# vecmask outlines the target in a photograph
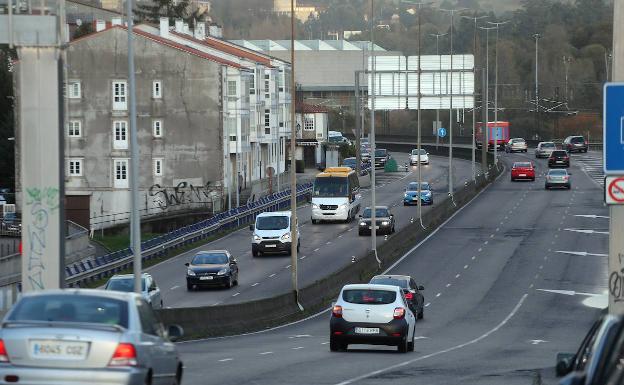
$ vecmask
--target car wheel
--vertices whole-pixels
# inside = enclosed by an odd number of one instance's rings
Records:
[[[257,250],[252,249],[252,255],[253,257],[257,257],[259,253],[258,252]]]
[[[188,283],[187,284],[187,291],[193,291],[194,289],[193,285]]]
[[[161,299],[160,304],[160,309],[163,309],[164,307],[163,301]]]
[[[227,282],[226,281],[225,288],[227,289],[231,288],[233,285],[233,283],[232,276],[230,275]]]
[[[335,352],[346,350],[348,345],[345,344],[340,342],[333,337],[330,337],[330,351]]]
[[[413,335],[411,340],[408,344],[407,350],[410,352],[413,352],[415,347],[415,329],[414,327]]]
[[[407,334],[400,342],[397,348],[397,350],[401,353],[407,353],[408,349],[408,347]]]
[[[315,219],[312,219],[311,222],[311,223],[315,225],[319,222]]]
[[[404,207],[405,206],[407,206],[409,205],[405,202],[403,202]]]
[[[181,385],[182,381],[182,375],[183,373],[182,364],[179,364],[177,370],[176,369],[176,374],[174,380],[173,385]]]
[[[297,249],[297,253],[299,253],[300,249],[300,243],[298,240]]]
[[[358,235],[361,236],[365,235],[364,234],[362,231],[358,231]]]
[[[421,309],[417,315],[417,319],[423,319],[424,317],[424,309],[421,308]]]
[[[531,181],[535,181],[536,180],[534,176],[531,180]]]

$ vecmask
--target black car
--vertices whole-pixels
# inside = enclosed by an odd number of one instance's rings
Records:
[[[389,208],[386,206],[377,206],[375,210],[377,234],[390,234],[395,232],[395,219]],[[371,234],[371,217],[372,213],[370,207],[367,207],[359,217],[360,218],[358,231],[359,235]]]
[[[568,136],[563,143],[563,147],[568,153],[577,152],[582,152],[586,153],[588,150],[588,144],[585,140],[583,136]]]
[[[215,251],[203,251],[196,254],[192,259],[190,263],[184,263],[187,268],[186,280],[187,284],[187,290],[191,291],[200,286],[222,286],[229,288],[238,284],[239,268],[238,270],[237,260],[232,257],[228,251],[220,250]]]
[[[375,167],[384,167],[386,163],[390,158],[390,155],[386,149],[376,149],[375,152],[375,159],[374,164],[375,162]]]
[[[557,167],[566,167],[566,168],[570,166],[570,158],[568,154],[565,150],[554,150],[548,159],[548,165],[550,168]]]
[[[418,319],[423,319],[424,315],[424,297],[421,291],[423,291],[425,287],[417,285],[415,281],[412,277],[403,275],[379,275],[372,278],[369,283],[374,284],[398,286],[403,290],[406,299],[409,303],[412,311],[416,315]]]

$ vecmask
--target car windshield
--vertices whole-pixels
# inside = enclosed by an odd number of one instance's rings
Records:
[[[349,193],[348,178],[346,177],[337,177],[331,176],[327,177],[323,176],[324,177],[317,177],[314,183],[313,195],[317,197],[348,197]]]
[[[351,290],[344,290],[342,296],[344,301],[355,304],[380,305],[388,304],[393,303],[396,299],[396,292],[393,291],[383,290],[349,289]]]
[[[128,306],[127,302],[111,298],[88,295],[60,294],[56,295],[40,295],[22,298],[9,317],[9,321],[77,322],[116,325],[128,328]]]
[[[531,168],[531,163],[527,162],[517,162],[512,166],[515,168]]]
[[[387,155],[387,150],[385,149],[376,149],[375,152],[375,156],[378,157],[382,157]]]
[[[387,217],[389,216],[388,209],[384,208],[376,208],[375,213],[376,217]],[[363,212],[362,217],[365,218],[371,218],[371,210],[370,208],[366,208]]]
[[[216,264],[220,265],[228,263],[228,258],[226,254],[220,253],[201,253],[194,256],[191,263],[193,265],[205,265]]]
[[[550,142],[545,142],[547,143],[542,143],[541,146],[543,148],[554,148],[556,147],[554,143]]]
[[[518,139],[514,139],[513,138],[512,143],[524,143],[525,141],[525,140],[520,138]]]
[[[418,189],[418,182],[410,182],[407,187],[407,191],[417,191]],[[421,183],[421,190],[430,190],[430,187],[428,183]]]
[[[371,279],[370,283],[372,284],[376,284],[387,285],[396,286],[400,287],[404,289],[409,289],[409,284],[407,279],[400,279],[388,277],[378,277]]]
[[[417,149],[413,149],[415,150],[412,150],[411,155],[417,155],[419,154]],[[426,150],[422,149],[421,148],[420,153],[421,155],[425,155],[427,154]]]
[[[279,230],[288,228],[289,224],[289,217],[284,215],[274,216],[258,217],[256,220],[256,229],[261,230]]]
[[[567,171],[565,170],[550,170],[548,174],[550,176],[563,176],[567,175]]]
[[[134,278],[113,278],[109,280],[105,288],[105,290],[119,291],[124,292],[134,292]],[[142,291],[145,291],[145,279],[142,279]]]

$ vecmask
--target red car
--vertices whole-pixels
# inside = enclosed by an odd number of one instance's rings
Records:
[[[522,179],[527,179],[535,182],[535,170],[534,166],[532,162],[514,162],[511,172],[511,181]]]

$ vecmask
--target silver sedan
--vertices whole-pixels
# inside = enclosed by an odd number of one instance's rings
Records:
[[[180,384],[183,366],[175,346],[171,341],[182,336],[181,327],[173,325],[167,331],[158,320],[150,305],[139,295],[133,293],[80,289],[44,291],[24,294],[5,317],[0,328],[0,379],[21,384],[168,384]]]

